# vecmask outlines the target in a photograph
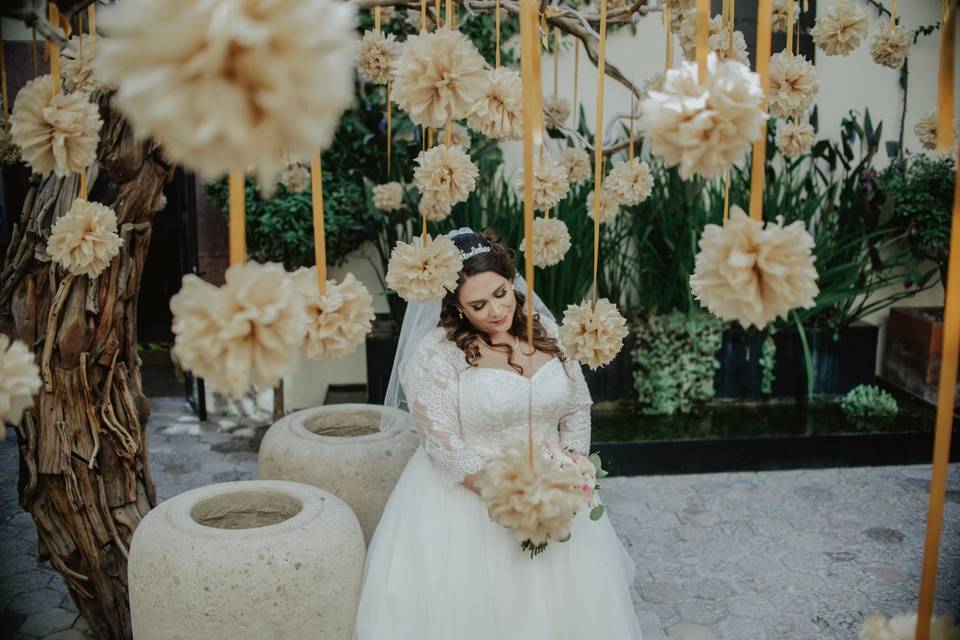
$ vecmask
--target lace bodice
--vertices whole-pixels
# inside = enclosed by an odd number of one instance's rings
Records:
[[[508,443],[527,439],[529,394],[532,390],[532,419],[535,445],[543,441],[587,454],[590,443],[590,407],[592,402],[579,361],[568,359],[564,362],[556,358],[546,361],[529,379],[511,370],[472,366],[467,363],[463,351],[446,338],[443,328],[436,327],[422,339],[411,364],[400,377],[422,445],[434,465],[445,479],[454,484],[480,469]],[[557,325],[545,317],[541,321],[551,335],[558,336]]]

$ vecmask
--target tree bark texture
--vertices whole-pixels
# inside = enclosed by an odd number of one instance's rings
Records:
[[[38,531],[38,558],[48,560],[62,575],[78,609],[99,639],[131,639],[127,581],[127,554],[134,528],[155,503],[155,489],[150,475],[146,425],[150,407],[142,392],[136,330],[138,292],[155,212],[163,208],[163,187],[173,172],[154,143],[135,139],[129,123],[110,106],[110,95],[95,94],[103,121],[97,164],[90,173],[91,200],[108,205],[116,211],[123,248],[98,278],[71,276],[52,262],[45,249],[53,221],[65,214],[80,188],[78,176],[34,178],[13,234],[0,278],[0,329],[31,346],[41,369],[42,386],[32,409],[27,411],[17,430],[20,459],[18,491],[21,506],[32,515]]]

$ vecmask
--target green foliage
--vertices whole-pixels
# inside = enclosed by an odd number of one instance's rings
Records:
[[[759,361],[761,369],[761,394],[772,394],[772,386],[775,379],[774,371],[776,360],[776,345],[772,335],[768,334],[762,345]]]
[[[899,411],[899,407],[895,398],[887,392],[874,385],[859,385],[845,395],[841,404],[842,410],[847,417],[854,420],[868,418],[888,419],[896,416]]]
[[[879,177],[877,183],[882,193],[884,210],[891,217],[894,224],[905,230],[908,243],[915,256],[919,259],[930,260],[938,264],[942,280],[945,275],[949,246],[954,190],[956,179],[954,159],[948,156],[908,154],[893,161]]]
[[[722,322],[711,315],[702,313],[685,314],[676,310],[665,315],[647,314],[640,319],[635,331],[637,338],[636,346],[632,355],[636,367],[634,371],[634,384],[637,391],[642,413],[649,415],[672,415],[678,412],[687,414],[696,403],[711,399],[714,395],[714,372],[720,365],[715,355],[722,338]]]

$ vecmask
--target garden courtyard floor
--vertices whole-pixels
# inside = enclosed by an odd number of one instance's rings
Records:
[[[854,639],[863,616],[878,612],[890,614],[916,607],[930,474],[927,465],[605,478],[601,492],[615,526],[638,568],[632,595],[645,629],[644,640],[708,640],[799,640]],[[59,576],[47,562],[37,564],[35,527],[29,515],[20,510],[16,499],[17,458],[15,434],[9,427],[0,446],[0,627],[3,637],[82,639],[84,626]],[[256,456],[250,445],[252,428],[232,421],[199,423],[180,398],[153,398],[150,437],[152,467],[159,500],[213,482],[255,478]],[[937,612],[960,616],[960,465],[951,466],[938,580]]]

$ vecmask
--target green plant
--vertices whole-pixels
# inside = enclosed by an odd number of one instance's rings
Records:
[[[895,417],[899,411],[899,407],[895,398],[887,392],[874,385],[866,385],[860,384],[845,395],[841,403],[842,410],[847,417],[851,419],[877,418],[882,419]]]
[[[761,369],[761,394],[772,394],[772,386],[775,379],[774,371],[776,360],[776,345],[772,335],[768,334],[762,345],[759,361]]]
[[[642,315],[635,329],[637,341],[632,356],[636,367],[634,371],[634,385],[637,391],[642,413],[650,415],[671,415],[677,413],[688,413],[696,403],[711,399],[714,395],[714,372],[720,366],[714,354],[720,346],[723,323],[710,314],[673,312],[663,315],[648,313]]]
[[[942,283],[945,277],[951,226],[956,169],[954,159],[948,156],[908,154],[895,160],[878,176],[877,183],[882,194],[884,211],[898,226],[904,229],[909,246],[918,259],[933,261],[938,265]]]

